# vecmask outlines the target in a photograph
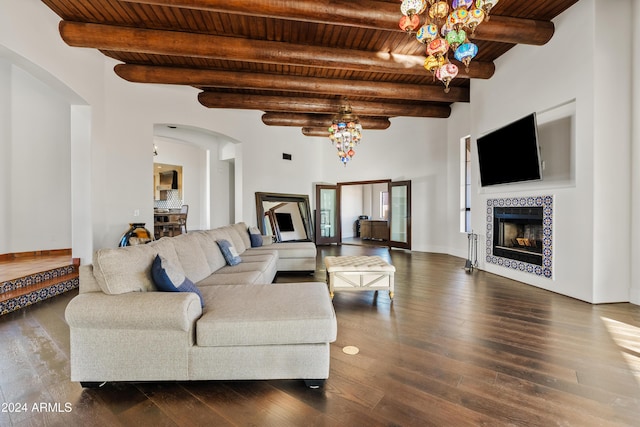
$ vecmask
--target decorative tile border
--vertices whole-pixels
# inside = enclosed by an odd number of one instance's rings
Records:
[[[74,266],[69,265],[34,274],[0,283],[0,294],[16,290],[28,286],[37,284],[66,275],[74,273]]]
[[[68,280],[57,283],[51,285],[8,300],[0,302],[0,315],[6,314],[47,299],[79,287],[79,277],[73,277]]]
[[[552,278],[553,273],[552,269],[553,263],[552,239],[553,235],[552,231],[553,221],[553,196],[548,195],[544,196],[522,197],[487,199],[486,252],[486,262],[548,278]],[[519,261],[493,255],[493,227],[494,219],[493,217],[494,207],[543,207],[543,253],[542,266]]]

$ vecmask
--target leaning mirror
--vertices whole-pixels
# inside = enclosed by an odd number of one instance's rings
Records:
[[[308,195],[304,195],[273,193],[255,192],[256,200],[257,222],[262,234],[274,236],[276,241],[280,242],[291,241],[313,241],[313,227],[311,223],[311,214]]]

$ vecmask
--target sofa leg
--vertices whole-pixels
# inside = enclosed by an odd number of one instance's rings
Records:
[[[325,383],[325,379],[305,379],[304,381],[306,386],[311,389],[318,389],[323,387]]]
[[[94,389],[100,388],[106,384],[106,382],[89,382],[81,381],[80,384],[83,388]]]

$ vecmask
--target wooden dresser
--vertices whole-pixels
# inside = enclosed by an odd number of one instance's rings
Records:
[[[361,226],[360,231],[362,239],[381,240],[388,241],[389,235],[388,222],[384,220],[361,220],[360,225]]]

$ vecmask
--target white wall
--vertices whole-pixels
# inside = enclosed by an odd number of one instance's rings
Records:
[[[448,167],[447,172],[447,188],[446,208],[448,212],[446,222],[443,224],[447,235],[447,252],[453,255],[466,258],[467,256],[467,245],[468,239],[466,234],[460,232],[460,189],[462,184],[460,169],[462,160],[460,153],[460,140],[471,134],[471,106],[468,104],[457,103],[452,106],[452,111],[451,115],[447,121],[447,163]],[[474,228],[472,232],[483,234],[483,229]],[[471,210],[482,209],[482,206],[477,206],[473,205]]]
[[[67,109],[72,105],[87,105],[86,99],[94,105],[90,111],[85,111],[85,116],[92,115],[90,130],[91,138],[78,138],[79,129],[76,124],[59,122],[54,132],[68,132],[72,141],[71,148],[77,151],[69,153],[74,160],[72,167],[74,179],[79,179],[91,184],[91,177],[82,171],[87,165],[93,173],[100,169],[100,161],[93,162],[93,156],[97,154],[93,149],[79,145],[100,140],[104,112],[103,105],[102,76],[103,57],[100,53],[82,49],[71,50],[61,40],[56,27],[60,19],[40,2],[13,2],[9,0],[0,0],[0,8],[4,11],[0,16],[0,56],[15,66],[27,72],[50,88],[53,97],[60,96],[67,100]],[[85,261],[91,259],[91,243],[96,232],[92,226],[99,213],[92,210],[90,199],[76,193],[72,198],[71,222],[73,226],[72,237],[73,256],[81,258]],[[76,111],[70,118],[82,122],[83,118]],[[19,250],[10,245],[1,252],[15,252]],[[31,250],[46,247],[44,240]],[[2,226],[7,227],[11,225],[5,220]],[[3,141],[4,146],[13,142]],[[84,252],[76,253],[77,247]],[[3,117],[11,117],[12,112]],[[44,179],[44,174],[37,178]]]
[[[91,231],[93,226],[92,213],[90,209],[93,197],[92,188],[91,142],[92,122],[91,107],[84,105],[71,105],[71,139],[70,143],[71,149],[71,200],[72,256],[78,259],[93,253],[93,235]]]
[[[243,123],[242,150],[242,208],[242,214],[239,218],[251,225],[257,225],[255,198],[255,192],[282,193],[308,195],[311,203],[315,196],[313,192],[313,182],[321,181],[322,167],[321,154],[323,149],[330,148],[328,142],[324,143],[315,138],[310,138],[302,135],[300,128],[267,126],[261,123],[262,112],[256,111],[247,112],[248,119]],[[282,153],[291,154],[293,160],[283,160]]]
[[[631,278],[630,301],[635,304],[640,304],[640,245],[632,243],[635,242],[640,242],[640,168],[636,166],[640,164],[640,53],[640,2],[636,1],[632,3],[632,15],[633,19],[631,45],[632,57],[632,103],[631,108],[632,116],[631,120],[632,124],[632,144],[630,160],[632,165],[631,190],[631,243]]]
[[[363,211],[363,191],[369,187],[364,185],[347,185],[341,187],[341,201],[340,205],[341,217],[341,228],[342,238],[351,238],[355,236],[355,222],[362,213]]]
[[[630,263],[628,254],[630,221],[629,189],[630,119],[628,113],[618,111],[612,104],[628,110],[630,82],[629,70],[623,59],[612,84],[610,56],[629,55],[627,44],[612,43],[606,36],[600,42],[610,17],[602,0],[582,0],[556,19],[556,34],[545,47],[523,46],[513,49],[496,61],[496,74],[489,80],[472,82],[471,131],[474,141],[480,135],[533,112],[543,112],[575,99],[575,180],[508,185],[479,189],[476,166],[474,172],[472,206],[473,228],[481,231],[480,242],[484,242],[486,223],[484,208],[487,198],[550,194],[554,196],[553,239],[554,276],[551,280],[485,263],[484,258],[485,245],[481,243],[480,267],[492,272],[590,302],[628,301]],[[576,34],[591,35],[579,48],[575,49]],[[473,165],[477,165],[477,154],[472,150]],[[629,8],[630,1],[620,2],[620,7]],[[630,16],[616,8],[616,16]],[[607,43],[609,53],[604,53],[602,43]],[[622,29],[629,29],[630,21],[622,24]],[[618,226],[610,227],[614,221]]]
[[[593,62],[594,74],[594,174],[594,198],[593,202],[594,216],[593,238],[595,242],[593,256],[594,289],[592,301],[599,302],[628,301],[630,280],[631,220],[631,162],[631,59],[633,52],[631,43],[619,43],[618,34],[631,35],[632,22],[631,3],[638,0],[624,0],[616,2],[616,7],[611,7],[611,1],[595,0],[595,21],[592,27],[595,42]],[[611,64],[615,64],[616,69],[615,84],[611,81]]]
[[[388,191],[388,184],[384,183],[378,183],[376,184],[372,184],[368,187],[371,194],[369,211],[370,213],[370,219],[377,220],[384,220],[380,207],[381,203],[381,193]],[[391,199],[389,195],[389,205],[391,204]],[[392,207],[389,206],[389,211]]]
[[[7,208],[4,220],[6,252],[17,253],[39,250],[71,248],[70,111],[67,101],[50,88],[17,66],[11,66],[8,73],[3,73],[3,86],[6,90],[3,103],[7,109],[4,118],[7,125],[3,134],[4,170],[8,177],[3,186],[3,202]]]
[[[71,248],[71,224],[70,109],[67,101],[59,96],[46,85],[35,79],[28,73],[14,66],[12,76],[12,102],[11,205],[16,207],[10,220],[12,252],[23,252],[40,249]],[[39,171],[36,176],[32,171]]]
[[[0,254],[12,253],[9,239],[11,208],[10,210],[11,172],[11,72],[12,66],[10,62],[3,60],[0,56]]]

